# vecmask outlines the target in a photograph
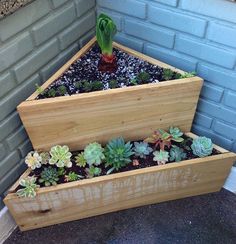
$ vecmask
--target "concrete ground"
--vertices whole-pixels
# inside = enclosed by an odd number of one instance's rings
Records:
[[[17,228],[14,232],[4,244],[49,244],[54,243],[71,244],[75,243],[82,244],[127,244],[154,244],[193,243],[220,244],[225,244],[236,243],[236,195],[226,190],[221,190],[221,192],[194,197],[152,205],[127,210],[95,217],[35,230],[22,233]]]

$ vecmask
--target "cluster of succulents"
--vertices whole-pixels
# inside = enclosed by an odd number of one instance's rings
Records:
[[[84,150],[73,156],[68,146],[63,146],[57,145],[51,148],[50,152],[29,152],[26,157],[25,161],[29,168],[36,170],[43,166],[43,169],[36,176],[38,177],[28,177],[19,181],[22,188],[17,191],[17,195],[24,197],[34,197],[39,186],[37,183],[46,186],[56,185],[60,180],[60,179],[66,182],[76,181],[85,178],[90,178],[98,176],[105,172],[109,174],[115,170],[117,171],[130,164],[134,167],[138,167],[147,157],[150,158],[159,165],[163,165],[169,162],[179,162],[186,159],[189,152],[198,157],[205,157],[212,154],[213,146],[211,139],[204,137],[199,137],[195,139],[185,138],[182,131],[176,127],[170,127],[168,131],[160,129],[156,131],[149,137],[142,141],[132,143],[128,141],[127,143],[122,137],[115,138],[109,141],[104,147],[100,144],[96,142],[91,143],[86,146]],[[84,171],[85,175],[79,175],[77,171],[69,170],[66,169],[72,167],[79,167],[79,172]],[[71,165],[74,160],[75,166]]]

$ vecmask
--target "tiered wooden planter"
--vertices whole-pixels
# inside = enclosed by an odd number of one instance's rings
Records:
[[[54,144],[67,144],[71,150],[81,149],[90,142],[97,141],[104,144],[110,139],[117,136],[122,136],[128,140],[137,140],[143,139],[152,133],[155,129],[160,128],[166,129],[172,125],[178,126],[184,131],[190,131],[203,79],[196,77],[183,79],[163,82],[156,84],[150,84],[75,95],[68,97],[60,97],[41,100],[35,100],[38,94],[36,92],[18,107],[21,118],[35,149],[40,150],[49,150]],[[220,190],[229,172],[236,155],[219,147],[215,146],[222,154],[164,165],[141,169],[83,180],[39,189],[35,199],[17,197],[15,191],[19,184],[19,181],[12,187],[4,201],[22,231],[51,225],[134,207],[202,194]],[[57,78],[76,60],[82,55],[96,42],[94,38],[42,86],[47,87]],[[115,43],[114,46],[142,59],[166,68],[176,69],[168,65],[137,52]],[[27,176],[31,172],[27,170],[21,177]],[[196,137],[192,133],[188,133],[192,137]],[[180,69],[176,71],[183,73]]]

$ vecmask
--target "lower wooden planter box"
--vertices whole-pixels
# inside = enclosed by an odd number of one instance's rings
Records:
[[[4,201],[21,230],[23,231],[89,217],[125,209],[182,198],[219,191],[224,183],[233,163],[236,158],[235,154],[216,146],[215,147],[221,154],[207,157],[194,159],[177,163],[173,163],[161,166],[157,166],[130,171],[73,182],[39,189],[36,198],[32,199],[28,198],[19,198],[14,192],[18,185],[19,181],[13,186]],[[29,174],[29,170],[22,175],[22,178]],[[187,133],[190,137],[196,137],[191,133]]]

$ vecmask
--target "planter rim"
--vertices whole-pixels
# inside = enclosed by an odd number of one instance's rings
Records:
[[[77,187],[79,186],[92,184],[98,182],[103,182],[108,181],[112,179],[117,179],[124,178],[135,175],[139,175],[145,173],[149,173],[153,172],[164,171],[173,168],[179,168],[195,164],[202,163],[203,159],[206,163],[209,161],[216,159],[221,159],[233,157],[236,159],[236,154],[218,146],[214,144],[214,148],[219,151],[221,154],[209,156],[202,158],[198,158],[186,160],[181,161],[164,165],[160,165],[133,170],[117,173],[95,177],[90,179],[86,179],[80,180],[73,182],[69,182],[56,185],[57,186],[42,187],[37,190],[37,195],[35,196],[42,194],[55,191],[62,190],[73,187]],[[18,197],[14,191],[18,187],[20,179],[25,177],[29,175],[32,170],[28,169],[23,174],[10,189],[8,194],[5,199],[14,199]],[[190,132],[188,133],[184,133],[188,136],[192,138],[196,138],[198,136]]]

